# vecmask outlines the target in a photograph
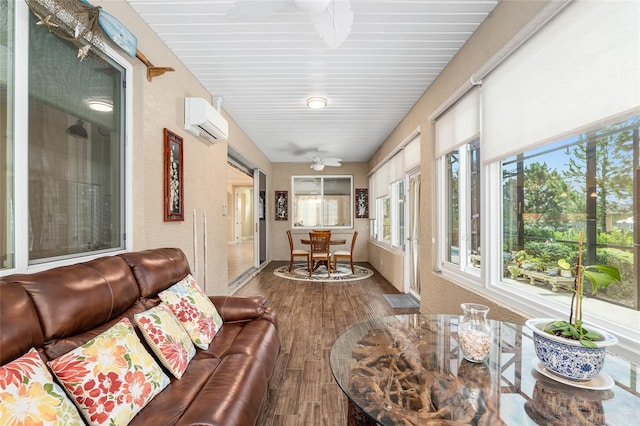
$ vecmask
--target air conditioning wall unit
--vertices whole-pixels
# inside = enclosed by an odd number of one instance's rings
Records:
[[[228,139],[228,122],[222,115],[219,110],[214,107],[206,100],[202,98],[192,97],[185,97],[185,129],[197,136],[199,136],[212,143],[224,141]]]

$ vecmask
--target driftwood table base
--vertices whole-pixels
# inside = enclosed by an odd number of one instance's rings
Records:
[[[458,315],[397,315],[367,320],[352,326],[336,339],[330,352],[330,366],[337,383],[348,399],[348,425],[403,425],[464,425],[480,426],[533,424],[546,425],[629,424],[640,412],[640,386],[634,381],[638,370],[637,366],[617,357],[610,358],[604,367],[614,382],[613,389],[582,389],[560,383],[537,371],[533,363],[535,356],[530,330],[515,324],[490,320],[494,338],[489,359],[483,363],[473,363],[463,359],[458,346]]]
[[[354,361],[351,367],[352,394],[361,395],[362,408],[383,423],[407,425],[444,424],[484,424],[499,425],[504,423],[495,415],[498,411],[494,401],[486,395],[491,388],[491,377],[487,365],[463,361],[459,364],[457,377],[438,368],[436,345],[439,328],[437,323],[424,323],[420,327],[410,328],[391,326],[384,329],[373,329],[359,340],[352,353]]]

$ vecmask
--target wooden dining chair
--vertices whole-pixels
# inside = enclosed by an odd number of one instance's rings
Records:
[[[286,231],[288,237],[290,249],[290,257],[289,272],[293,271],[292,270],[293,262],[295,257],[305,257],[307,265],[307,269],[311,268],[309,264],[310,260],[309,251],[300,249],[294,249],[294,245],[292,235],[290,230]]]
[[[349,259],[352,274],[354,274],[353,256],[356,239],[359,232],[355,231],[352,238],[351,247],[349,251],[345,250],[338,250],[332,253],[333,259],[333,269],[336,270],[337,263],[337,259],[340,258]]]
[[[316,265],[316,262],[324,262],[327,268],[328,277],[330,277],[331,269],[330,235],[325,232],[319,233],[311,232],[309,233],[310,239],[310,251],[309,272],[309,276],[311,276]]]

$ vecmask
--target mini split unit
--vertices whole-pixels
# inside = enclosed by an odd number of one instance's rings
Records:
[[[228,123],[219,110],[219,104],[217,108],[213,107],[209,102],[202,98],[188,97],[185,100],[185,129],[197,136],[199,136],[212,143],[224,141],[228,139]]]

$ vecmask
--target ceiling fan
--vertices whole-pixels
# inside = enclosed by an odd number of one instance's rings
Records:
[[[316,156],[309,158],[314,162],[310,166],[313,170],[318,171],[322,171],[326,165],[327,166],[340,167],[342,159],[336,158],[323,158],[318,155],[314,155]]]
[[[317,33],[329,47],[335,48],[342,44],[350,34],[353,21],[353,14],[349,0],[236,0],[234,4],[227,12],[225,18],[230,21],[257,21],[265,19],[273,14],[284,10],[287,6],[291,6],[300,11],[308,13]]]

